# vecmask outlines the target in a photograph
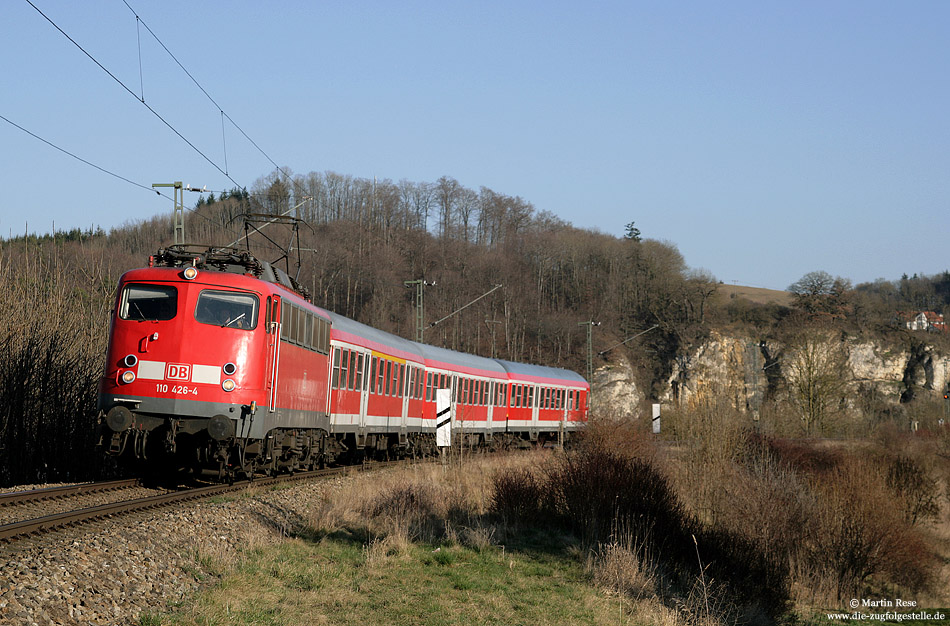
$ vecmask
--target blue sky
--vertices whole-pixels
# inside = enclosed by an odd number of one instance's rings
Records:
[[[859,282],[950,269],[945,249],[950,223],[950,2],[831,2],[215,2],[126,0],[224,110],[273,160],[297,173],[328,170],[355,176],[431,181],[448,174],[467,186],[519,196],[577,226],[619,235],[634,220],[644,236],[674,243],[692,268],[705,269],[724,282],[784,288],[807,272],[820,269]],[[0,115],[93,163],[145,186],[177,180],[217,190],[235,185],[179,138],[23,0],[6,0],[0,10]],[[249,187],[274,166],[228,123],[223,131],[220,112],[141,27],[142,73],[135,16],[122,0],[79,2],[32,0],[43,12],[239,183]],[[0,233],[22,233],[98,225],[108,228],[171,210],[170,201],[77,162],[0,120]]]

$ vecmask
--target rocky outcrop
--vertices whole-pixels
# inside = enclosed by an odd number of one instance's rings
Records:
[[[620,418],[636,417],[645,397],[638,387],[633,369],[627,358],[621,357],[616,361],[599,367],[593,371],[591,410],[596,415],[608,415]]]
[[[792,358],[798,348],[750,336],[726,335],[713,331],[707,340],[672,365],[671,374],[660,397],[648,400],[671,404],[693,402],[707,394],[730,398],[738,410],[757,410],[766,399],[784,392],[792,372]],[[918,341],[905,348],[895,348],[871,341],[827,337],[828,349],[836,352],[842,360],[840,371],[849,394],[853,396],[870,392],[887,402],[906,403],[919,394],[941,394],[950,382],[950,355],[940,354],[933,345]],[[593,376],[593,409],[608,408],[615,414],[634,415],[648,399],[637,385],[635,375],[627,361],[623,360],[598,369]]]

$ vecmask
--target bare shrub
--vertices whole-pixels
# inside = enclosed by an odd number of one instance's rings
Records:
[[[750,425],[748,417],[736,410],[734,404],[723,395],[704,394],[689,406],[673,412],[671,416],[671,425],[674,429],[678,447],[684,450],[668,466],[670,474],[675,481],[678,495],[691,513],[704,523],[715,524],[730,514],[731,500],[723,496],[724,487],[735,482],[730,476],[735,472],[737,460],[742,455],[747,436],[746,427]]]
[[[374,531],[386,535],[404,535],[411,541],[432,541],[444,535],[446,512],[446,499],[436,486],[428,483],[412,481],[404,484],[392,486],[389,490],[382,491],[367,503],[362,509],[368,520],[372,520]]]
[[[651,562],[662,575],[664,588],[672,595],[688,595],[698,576],[708,576],[717,582],[716,594],[722,594],[722,600],[714,603],[715,611],[727,611],[714,619],[728,620],[753,615],[773,618],[786,610],[788,598],[785,571],[777,564],[767,559],[752,541],[738,533],[704,524],[689,514],[676,495],[666,477],[651,463],[592,446],[564,456],[548,473],[549,488],[554,495],[552,517],[560,518],[589,546],[620,536],[628,535],[637,539],[632,548],[640,560]],[[701,556],[702,569],[697,568],[697,549]]]
[[[935,519],[939,515],[940,509],[938,497],[939,492],[937,482],[918,459],[910,456],[900,455],[892,459],[887,470],[886,483],[896,496],[901,508],[905,521],[915,525],[918,521]]]
[[[501,517],[505,524],[513,526],[524,524],[531,524],[539,520],[542,514],[543,504],[545,493],[545,486],[543,478],[533,468],[513,468],[496,473],[492,478],[492,494],[490,502],[490,510]]]
[[[933,562],[921,538],[903,518],[901,511],[895,506],[886,488],[886,478],[880,464],[866,458],[848,458],[832,471],[812,482],[813,502],[809,512],[810,520],[804,538],[803,563],[808,571],[798,573],[804,579],[824,578],[826,582],[823,587],[833,589],[835,600],[853,596],[875,576],[883,576],[891,582],[914,591],[923,589],[928,584]]]

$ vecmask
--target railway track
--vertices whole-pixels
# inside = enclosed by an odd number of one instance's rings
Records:
[[[37,537],[68,528],[78,528],[103,519],[128,515],[257,487],[268,486],[375,469],[406,463],[408,461],[393,461],[326,469],[269,478],[258,478],[248,481],[164,491],[158,494],[154,488],[143,487],[137,480],[113,481],[0,494],[0,546],[14,544],[25,539]],[[89,497],[110,494],[107,502],[90,504]]]

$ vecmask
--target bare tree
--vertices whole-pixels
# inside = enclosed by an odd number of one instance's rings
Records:
[[[806,274],[787,288],[794,294],[796,306],[812,314],[828,314],[832,316],[840,316],[847,312],[849,305],[850,294],[852,287],[850,281],[841,277],[833,277],[825,271],[816,271]]]
[[[790,398],[799,416],[803,432],[807,435],[821,434],[829,417],[838,411],[842,404],[845,378],[846,358],[843,345],[838,336],[830,330],[811,328],[802,331],[782,362],[789,385]]]

